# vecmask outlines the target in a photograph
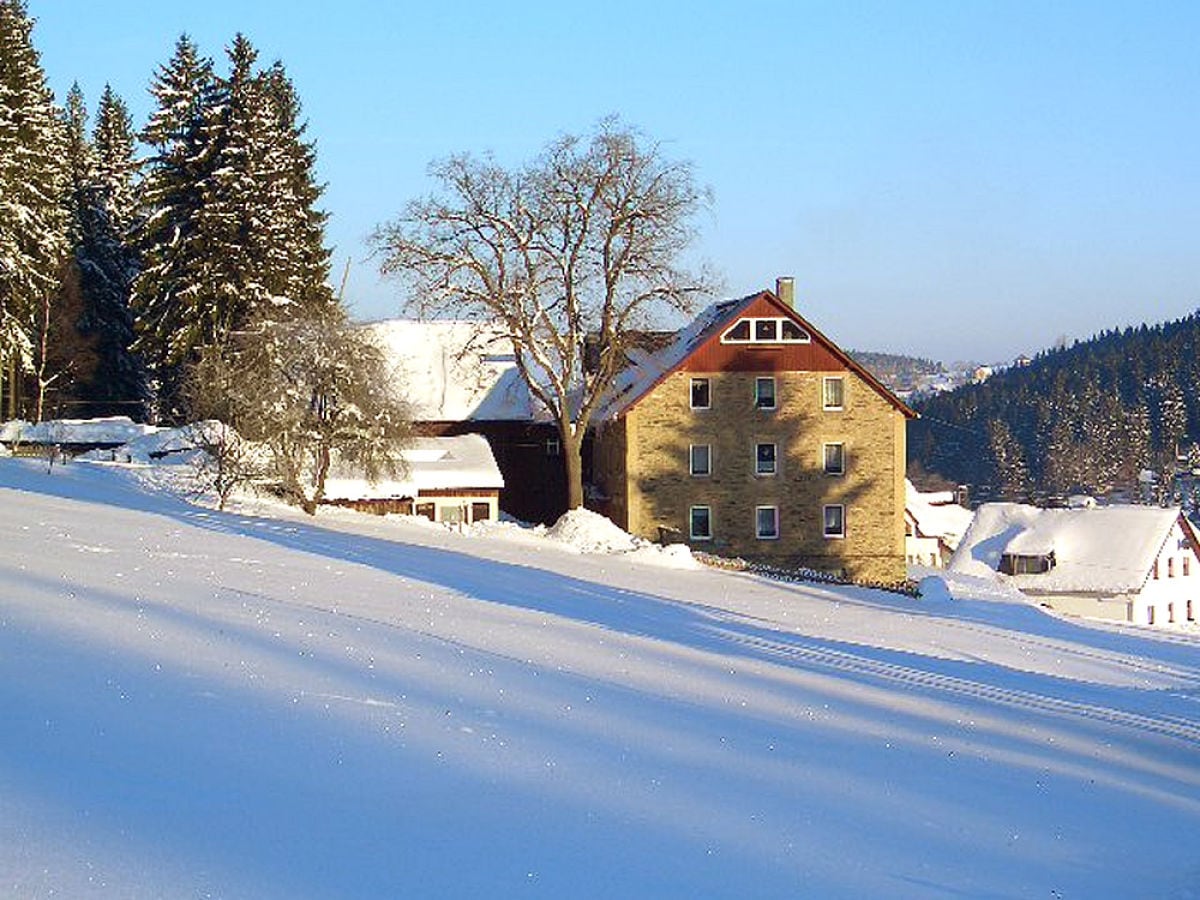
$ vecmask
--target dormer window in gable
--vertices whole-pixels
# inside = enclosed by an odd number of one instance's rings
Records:
[[[811,335],[791,319],[784,317],[747,317],[740,319],[722,333],[720,340],[724,344],[799,344],[811,342]]]

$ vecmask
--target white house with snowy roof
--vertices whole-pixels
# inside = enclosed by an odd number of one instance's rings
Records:
[[[1043,509],[1014,503],[993,503],[980,506],[949,565],[949,570],[968,575],[992,575],[1052,608],[1068,614],[1148,625],[1195,622],[1200,614],[1200,548],[1195,531],[1180,509],[1125,505],[1071,509]]]
[[[356,469],[335,461],[325,484],[325,502],[379,514],[391,513],[420,515],[437,522],[468,523],[499,518],[499,494],[505,483],[486,439],[477,433],[443,437],[417,437],[400,452],[402,467],[397,477],[370,483],[359,475]]]
[[[926,566],[940,568],[947,564],[970,525],[973,515],[971,511],[958,503],[954,491],[920,492],[909,479],[905,479],[905,546],[906,562],[910,565]]]

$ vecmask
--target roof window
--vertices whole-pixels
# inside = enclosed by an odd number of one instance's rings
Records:
[[[721,337],[721,342],[727,344],[789,344],[808,343],[812,340],[808,332],[791,319],[783,317],[742,318],[725,330]]]

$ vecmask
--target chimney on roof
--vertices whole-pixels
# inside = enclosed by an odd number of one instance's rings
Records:
[[[785,276],[776,278],[776,296],[786,305],[791,308],[795,309],[795,293],[794,278],[790,276]]]

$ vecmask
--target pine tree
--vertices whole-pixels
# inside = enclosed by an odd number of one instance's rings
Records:
[[[267,286],[274,298],[282,298],[307,310],[327,306],[333,299],[329,285],[330,253],[324,244],[324,230],[328,215],[316,207],[325,188],[315,180],[315,146],[303,139],[307,125],[300,120],[300,102],[282,64],[277,61],[265,74],[265,94],[269,103],[270,113],[263,169],[269,184],[267,192],[270,202],[266,229],[272,245],[272,274]]]
[[[142,137],[157,148],[149,174],[140,244],[146,265],[135,286],[140,343],[155,367],[161,416],[177,417],[182,414],[180,391],[184,366],[196,360],[204,348],[220,346],[252,320],[287,320],[304,309],[328,307],[333,301],[328,285],[329,252],[324,248],[324,214],[314,207],[323,190],[313,179],[315,152],[303,139],[304,126],[298,123],[299,102],[281,64],[264,73],[255,70],[257,54],[249,40],[239,33],[227,50],[230,75],[219,79],[186,36],[180,39],[173,61],[160,72],[152,89],[160,105]]]
[[[148,161],[134,243],[141,256],[142,268],[134,282],[132,299],[138,335],[135,347],[148,367],[153,398],[152,418],[175,419],[181,415],[184,364],[192,347],[180,338],[204,275],[203,259],[196,246],[197,216],[202,204],[202,183],[207,159],[201,130],[205,108],[212,100],[214,81],[211,61],[202,57],[186,33],[178,39],[172,59],[156,73],[150,89],[158,104],[140,137],[154,150]]]
[[[107,86],[99,102],[93,138],[89,143],[80,113],[73,112],[76,102],[82,111],[82,100],[73,91],[68,103],[68,126],[72,180],[73,235],[82,309],[77,325],[81,336],[90,340],[94,363],[87,377],[81,377],[78,393],[89,415],[127,414],[142,417],[145,389],[143,369],[131,348],[134,340],[131,304],[132,283],[137,270],[136,255],[128,240],[134,213],[133,174],[135,169],[132,125],[125,105]]]
[[[61,125],[37,53],[32,44],[32,21],[26,13],[24,0],[0,0],[0,394],[7,387],[7,403],[2,406],[11,417],[20,411],[20,372],[33,372],[45,358],[50,306],[63,278],[63,267],[68,251]]]

